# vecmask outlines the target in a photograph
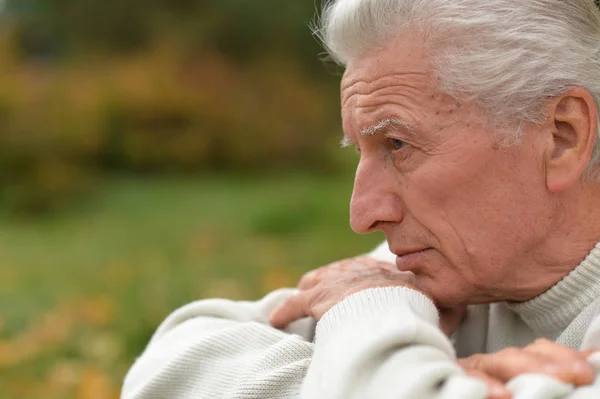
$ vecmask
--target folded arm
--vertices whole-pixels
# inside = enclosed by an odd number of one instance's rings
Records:
[[[217,299],[199,301],[186,306],[170,315],[157,331],[146,349],[128,373],[123,386],[122,397],[127,399],[156,398],[180,399],[185,398],[227,399],[232,398],[270,398],[285,399],[298,397],[301,385],[312,356],[313,346],[311,339],[315,323],[307,318],[289,326],[286,332],[277,330],[265,323],[267,317],[274,307],[294,292],[294,290],[279,290],[256,302],[239,302]]]
[[[319,311],[323,314],[312,315],[304,307],[293,319],[308,315],[319,319],[315,343],[311,343],[315,320],[307,317],[291,324],[284,332],[271,327],[267,321],[273,310],[286,303],[297,303],[303,297],[294,290],[279,290],[256,302],[238,302],[216,299],[195,302],[173,313],[159,328],[145,351],[129,372],[123,386],[122,397],[127,399],[140,398],[281,399],[295,398],[308,399],[411,399],[415,398],[460,399],[485,399],[489,395],[487,383],[469,376],[457,363],[452,345],[439,326],[439,313],[430,299],[404,282],[394,286],[386,286],[381,279],[370,288],[365,276],[349,281],[364,288],[352,292],[345,290],[343,300],[331,301]],[[542,399],[590,399],[600,397],[600,385],[578,388],[544,375],[523,373],[506,384],[517,398]],[[600,348],[600,321],[592,325],[586,339],[586,346]],[[383,245],[373,253],[378,260],[389,261],[392,257]],[[351,275],[350,270],[339,270],[345,279]],[[593,364],[600,367],[600,357],[590,359]],[[319,282],[316,278],[306,284],[313,287]]]
[[[548,350],[547,345],[536,343],[530,348],[521,348],[527,353],[507,353],[487,355],[495,365],[490,369],[480,362],[479,375],[489,372],[493,377],[493,369],[504,371],[506,386],[500,383],[501,394],[490,392],[494,385],[481,378],[473,378],[473,370],[466,371],[457,361],[453,346],[447,336],[455,329],[462,318],[460,310],[444,311],[441,315],[430,299],[413,286],[410,277],[398,272],[388,264],[393,258],[384,242],[366,258],[359,258],[338,262],[307,274],[300,283],[300,293],[288,299],[271,315],[271,321],[280,326],[303,315],[309,315],[319,320],[312,363],[304,382],[302,399],[369,398],[470,398],[507,397],[503,395],[512,392],[516,398],[547,399],[572,397],[597,399],[600,395],[595,386],[577,387],[547,375],[561,376],[566,381],[578,381],[575,375],[563,372],[576,359],[558,359],[559,369],[554,373],[540,374],[540,367],[514,367],[514,361],[519,362],[525,356],[540,350]],[[590,363],[600,365],[597,358],[592,357]],[[555,357],[570,349],[564,348]]]
[[[365,290],[348,297],[325,313],[318,324],[313,360],[305,379],[301,399],[365,399],[369,398],[392,399],[410,398],[469,399],[487,399],[490,394],[487,384],[479,379],[471,377],[457,364],[452,344],[438,326],[438,313],[434,305],[427,297],[415,290],[405,287],[385,287]],[[541,399],[575,398],[600,398],[600,386],[595,385],[576,387],[543,374],[523,373],[510,380],[506,385],[516,398]],[[600,358],[596,354],[589,359],[593,365],[600,366]]]

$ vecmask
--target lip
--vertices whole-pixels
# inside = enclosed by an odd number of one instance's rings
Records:
[[[426,249],[398,252],[397,254],[396,261],[396,265],[399,271],[414,271],[421,262],[426,253],[432,248],[424,248]]]

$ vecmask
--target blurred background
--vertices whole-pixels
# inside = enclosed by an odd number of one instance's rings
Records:
[[[163,318],[175,308],[198,298],[215,297],[254,299],[271,290],[295,284],[302,273],[332,261],[369,250],[382,236],[354,236],[348,225],[348,203],[357,155],[338,149],[341,135],[338,99],[339,68],[323,60],[322,50],[308,28],[316,12],[313,0],[0,0],[0,273],[0,397],[5,398],[118,398],[123,376]]]

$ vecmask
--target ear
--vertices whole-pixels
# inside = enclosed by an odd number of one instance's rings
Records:
[[[552,192],[558,192],[566,190],[580,179],[588,166],[596,140],[598,125],[598,112],[593,98],[589,92],[583,88],[578,87],[570,90],[559,98],[554,100],[551,105],[548,120],[551,124],[551,147],[546,156],[546,180],[547,188]]]

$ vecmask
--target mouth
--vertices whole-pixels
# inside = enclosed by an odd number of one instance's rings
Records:
[[[422,263],[424,256],[433,248],[426,248],[421,250],[399,251],[396,254],[396,265],[399,271],[413,271]]]

